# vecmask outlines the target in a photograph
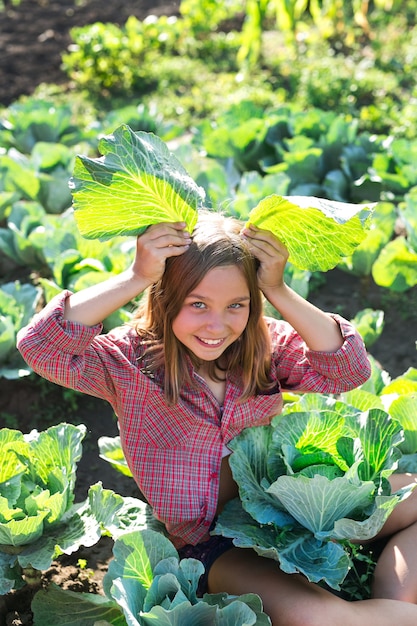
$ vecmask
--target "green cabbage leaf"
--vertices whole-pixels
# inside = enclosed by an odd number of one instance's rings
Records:
[[[87,547],[95,545],[105,531],[115,537],[128,531],[146,527],[145,503],[135,498],[125,498],[109,490],[103,489],[101,483],[91,486],[85,502],[75,503],[76,466],[82,455],[82,441],[86,432],[86,426],[62,423],[40,432],[34,430],[26,435],[17,430],[5,428],[0,429],[0,596],[22,586],[27,569],[40,571],[48,569],[54,559],[60,554],[71,554],[83,545]]]
[[[121,125],[110,135],[103,137],[99,142],[99,150],[103,157],[93,158],[78,155],[69,185],[72,193],[75,219],[82,235],[88,238],[97,238],[105,240],[118,235],[139,235],[148,226],[155,223],[185,221],[188,229],[191,233],[196,223],[198,209],[203,207],[205,196],[204,190],[196,184],[164,142],[154,134],[140,131],[135,133],[128,125]]]
[[[251,224],[273,232],[286,246],[289,252],[289,261],[296,267],[303,270],[324,272],[335,267],[343,258],[351,255],[355,249],[365,238],[369,229],[372,212],[375,204],[367,205],[352,204],[304,196],[285,197],[273,194],[263,199],[249,214],[247,225]]]
[[[173,544],[162,534],[151,529],[144,529],[123,534],[116,539],[113,550],[114,557],[103,580],[105,597],[87,593],[77,593],[64,590],[56,586],[38,592],[35,596],[32,605],[35,621],[43,626],[55,626],[60,623],[66,626],[97,626],[101,624],[120,626],[271,626],[271,621],[263,611],[261,599],[255,594],[248,593],[241,596],[231,596],[225,593],[197,595],[198,582],[205,569],[200,561],[190,558],[181,560]]]

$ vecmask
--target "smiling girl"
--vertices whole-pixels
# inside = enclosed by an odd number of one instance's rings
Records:
[[[283,280],[288,251],[271,233],[252,227],[245,229],[236,220],[213,213],[202,213],[192,237],[181,223],[152,225],[138,238],[135,260],[128,270],[100,284],[74,294],[67,291],[53,299],[18,336],[18,347],[28,364],[38,373],[52,381],[107,400],[118,417],[123,453],[138,485],[181,554],[201,559],[207,571],[200,585],[200,592],[259,593],[274,626],[362,625],[372,618],[377,625],[417,625],[417,566],[411,550],[416,533],[417,505],[413,495],[395,509],[383,531],[392,535],[376,569],[375,599],[349,603],[297,575],[284,574],[274,561],[256,555],[252,550],[235,548],[230,540],[209,533],[225,503],[239,494],[228,464],[230,440],[245,428],[267,424],[283,408],[282,390],[338,393],[357,387],[370,376],[370,368],[363,342],[351,324],[339,316],[325,313],[293,292]],[[132,323],[102,335],[103,319],[146,291]],[[263,314],[264,296],[282,316],[282,320],[266,318]],[[398,484],[410,483],[410,478],[397,477]]]

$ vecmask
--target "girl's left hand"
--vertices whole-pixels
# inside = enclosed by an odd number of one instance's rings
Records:
[[[241,233],[247,242],[252,253],[260,261],[260,266],[258,270],[258,284],[265,296],[270,292],[283,286],[284,282],[284,272],[289,254],[285,245],[276,237],[270,231],[261,229],[251,224],[248,228],[244,228]]]

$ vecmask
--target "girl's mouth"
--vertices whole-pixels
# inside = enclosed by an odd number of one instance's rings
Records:
[[[224,338],[218,339],[208,339],[200,337],[197,337],[197,340],[201,343],[206,346],[213,347],[217,347],[223,344],[224,342]]]

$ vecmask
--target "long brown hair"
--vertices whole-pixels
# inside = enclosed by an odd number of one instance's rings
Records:
[[[240,235],[242,225],[238,220],[213,212],[201,212],[188,249],[181,255],[168,258],[163,276],[159,281],[151,286],[144,297],[132,322],[137,332],[148,344],[144,357],[148,369],[154,371],[159,367],[164,366],[164,390],[168,404],[177,403],[182,384],[191,382],[187,361],[187,355],[196,366],[195,358],[183,344],[179,342],[172,331],[172,324],[180,311],[185,299],[211,269],[221,266],[233,265],[238,267],[246,280],[250,296],[250,312],[248,322],[241,336],[223,353],[220,362],[209,362],[209,375],[214,379],[219,379],[215,372],[219,369],[225,371],[238,371],[242,380],[242,400],[260,392],[265,391],[271,387],[268,376],[270,361],[270,340],[263,314],[263,303],[257,280],[257,261],[250,252],[245,241]]]

